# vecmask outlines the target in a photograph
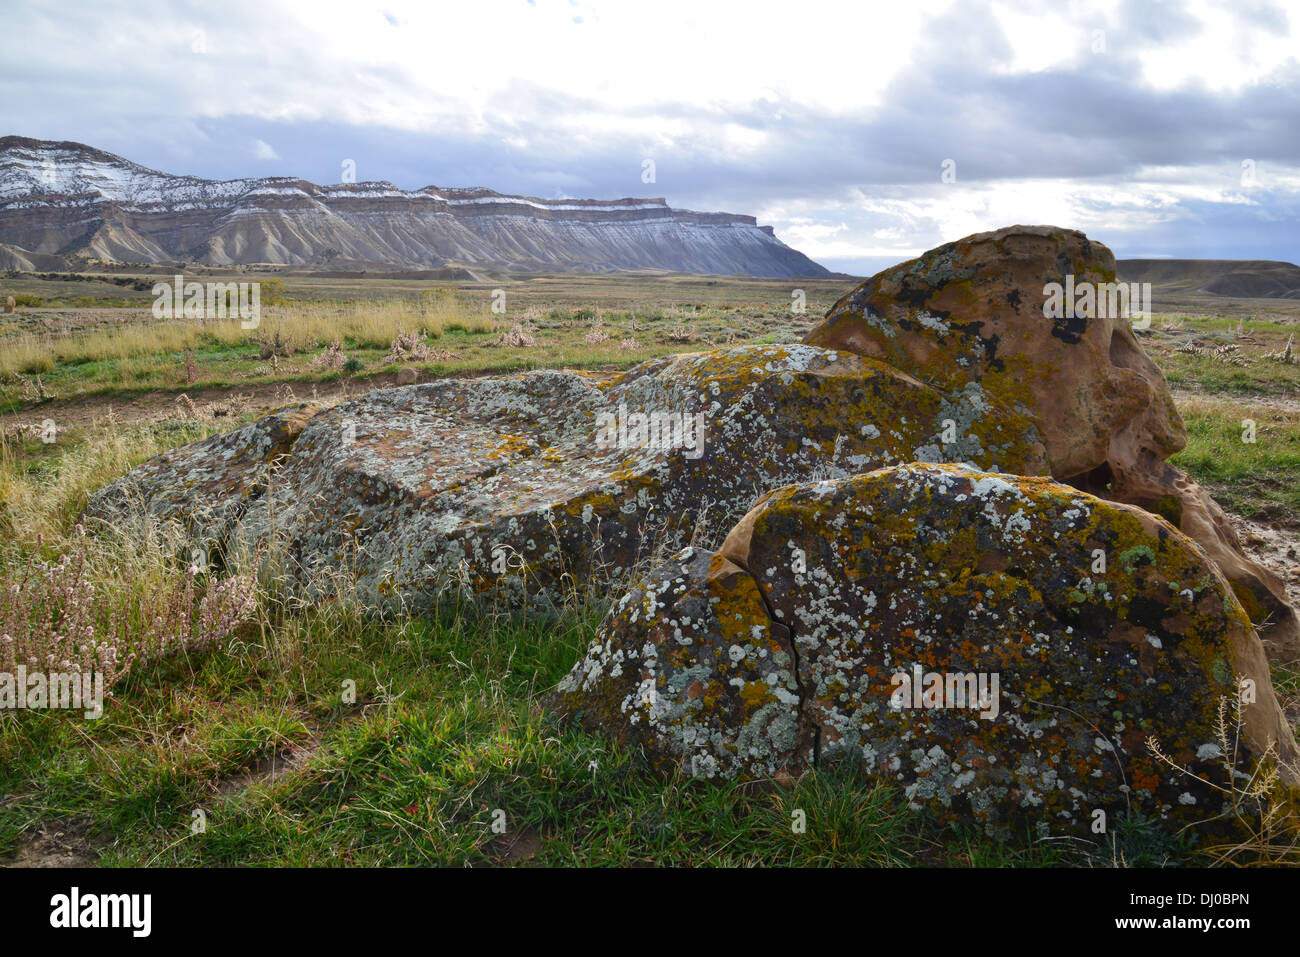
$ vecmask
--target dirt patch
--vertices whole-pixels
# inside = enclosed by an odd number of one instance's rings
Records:
[[[1293,606],[1300,607],[1300,530],[1292,527],[1268,524],[1227,513],[1230,521],[1248,556],[1270,570],[1282,580],[1286,588],[1289,601]]]
[[[313,734],[311,738],[288,745],[258,760],[236,775],[217,782],[213,788],[217,797],[227,798],[255,786],[266,786],[274,783],[306,766],[320,749],[320,739]]]
[[[104,842],[92,840],[82,825],[65,822],[46,824],[39,824],[31,831],[20,836],[16,853],[12,858],[0,859],[0,867],[15,868],[59,868],[96,866]]]
[[[80,395],[31,405],[18,412],[0,414],[0,431],[10,432],[19,424],[30,427],[46,419],[54,420],[59,430],[96,424],[136,425],[190,417],[183,396],[188,397],[189,405],[201,411],[239,406],[242,412],[267,414],[294,402],[312,399],[334,404],[376,389],[397,387],[399,371],[352,379],[324,382],[308,379],[286,379],[268,383],[187,390],[157,390],[130,397],[120,395]],[[456,370],[445,375],[418,369],[418,382],[429,382],[444,378],[476,378],[509,373],[499,368]],[[612,365],[582,372],[608,375],[620,371],[621,367]]]
[[[543,840],[541,835],[535,828],[525,827],[516,831],[505,834],[489,843],[485,849],[488,854],[504,866],[524,863],[536,856],[543,848]]]

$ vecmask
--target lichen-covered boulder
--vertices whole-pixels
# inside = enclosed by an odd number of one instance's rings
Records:
[[[744,347],[651,360],[615,378],[549,371],[377,390],[311,416],[269,473],[227,450],[255,446],[279,426],[268,420],[151,461],[93,498],[90,512],[108,516],[120,502],[138,500],[153,514],[184,521],[230,562],[244,555],[272,556],[309,595],[330,586],[330,571],[346,571],[367,603],[428,608],[451,588],[516,604],[553,604],[575,587],[619,579],[656,546],[675,547],[702,527],[716,529],[715,543],[762,492],[796,481],[837,477],[913,460],[967,462],[983,467],[1045,474],[1048,462],[1032,423],[991,403],[976,382],[949,395],[874,360],[805,345]]]
[[[232,529],[249,505],[263,493],[269,476],[288,454],[307,423],[325,407],[321,402],[311,401],[287,407],[236,430],[156,455],[131,471],[128,476],[103,488],[92,496],[83,517],[88,520],[112,524],[141,513],[160,519],[182,523],[190,535],[202,540],[222,540]]]
[[[1266,660],[1249,618],[1203,550],[1164,520],[1135,507],[1105,501],[1048,479],[979,472],[957,466],[913,464],[773,491],[742,518],[716,553],[692,551],[662,565],[613,609],[598,638],[557,692],[563,711],[641,745],[657,760],[699,775],[764,777],[836,760],[849,760],[902,789],[914,805],[1002,837],[1024,824],[1044,833],[1087,835],[1098,809],[1111,819],[1128,810],[1184,824],[1221,813],[1226,775],[1216,729],[1220,703],[1237,699],[1242,677],[1249,680],[1238,766],[1247,768],[1272,750],[1292,786],[1300,753],[1273,692]],[[1188,774],[1166,766],[1146,747],[1151,736]]]
[[[951,242],[873,276],[837,302],[804,342],[873,357],[948,392],[977,382],[990,398],[1034,419],[1047,446],[1053,477],[1081,489],[1162,514],[1201,544],[1231,582],[1258,626],[1270,655],[1281,662],[1300,658],[1300,621],[1276,575],[1247,558],[1221,510],[1195,482],[1163,461],[1186,445],[1184,428],[1162,374],[1138,344],[1127,316],[1139,303],[1121,298],[1112,251],[1077,231],[1048,226],[1013,226]]]
[[[799,721],[799,690],[788,627],[769,618],[754,578],[715,552],[689,547],[673,559],[663,563],[619,600],[601,639],[560,686],[565,705],[584,717],[586,726],[626,745],[640,746],[664,771],[678,763],[699,777],[771,776],[809,762],[813,740]]]

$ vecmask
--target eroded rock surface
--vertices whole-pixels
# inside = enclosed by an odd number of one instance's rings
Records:
[[[1047,446],[1053,477],[1084,490],[1162,514],[1201,544],[1227,577],[1258,627],[1271,657],[1282,662],[1300,658],[1300,621],[1276,575],[1246,557],[1224,514],[1202,488],[1164,460],[1185,446],[1185,431],[1162,373],[1139,347],[1117,296],[1114,256],[1108,248],[1077,231],[1045,226],[1015,226],[963,238],[877,274],[839,301],[805,339],[807,343],[873,357],[947,391],[978,383],[992,399],[1025,413],[1037,423]],[[1048,318],[1049,283],[1062,288],[1060,307]]]
[[[1026,822],[1042,833],[1086,835],[1097,808],[1113,819],[1128,810],[1185,824],[1216,816],[1223,796],[1198,778],[1223,785],[1227,777],[1215,729],[1219,705],[1236,697],[1239,677],[1254,681],[1255,701],[1244,708],[1241,767],[1273,750],[1293,766],[1300,754],[1272,690],[1267,663],[1251,622],[1219,572],[1195,544],[1160,517],[1050,481],[972,471],[961,467],[913,464],[843,479],[791,486],[770,493],[737,524],[717,553],[690,549],[656,569],[618,604],[586,656],[559,687],[560,704],[587,724],[644,747],[658,762],[708,777],[764,777],[835,760],[850,760],[903,789],[914,805],[1002,836]],[[1145,746],[1151,735],[1190,775],[1163,765]],[[945,693],[936,699],[923,694],[929,674],[943,675]],[[918,672],[917,697],[896,678]]]
[[[909,461],[955,461],[1020,472],[1046,473],[1047,459],[1032,422],[992,404],[976,382],[949,395],[874,360],[808,345],[744,347],[651,360],[613,379],[551,371],[378,390],[326,410],[304,407],[153,459],[92,498],[88,515],[112,521],[133,506],[184,524],[214,552],[232,561],[249,554],[282,554],[292,579],[309,595],[329,586],[328,571],[347,571],[370,604],[400,603],[420,611],[452,587],[521,604],[558,602],[574,586],[618,580],[659,544],[674,549],[700,525],[716,529],[715,543],[763,491],[810,478],[833,478]]]

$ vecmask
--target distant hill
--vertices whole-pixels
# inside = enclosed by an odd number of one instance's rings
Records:
[[[65,271],[68,267],[67,261],[61,256],[35,252],[0,242],[0,271]]]
[[[1150,282],[1168,295],[1187,296],[1211,296],[1237,298],[1267,298],[1300,300],[1300,266],[1288,262],[1260,260],[1126,259],[1117,261],[1117,278],[1129,282]]]
[[[315,266],[344,271],[382,267],[403,270],[538,272],[604,272],[643,270],[781,278],[828,276],[827,269],[776,238],[773,229],[746,215],[673,209],[661,198],[551,200],[503,194],[484,188],[427,187],[409,192],[384,181],[321,186],[292,176],[219,181],[161,173],[81,143],[0,137],[0,268],[46,268],[74,257],[136,263],[196,262],[216,266],[256,264]]]

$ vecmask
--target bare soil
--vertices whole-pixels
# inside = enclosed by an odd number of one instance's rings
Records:
[[[234,777],[223,779],[214,785],[215,794],[220,797],[230,797],[253,786],[273,784],[284,777],[305,767],[318,752],[320,747],[320,737],[314,733],[311,738],[286,746],[258,760]]]
[[[99,857],[100,843],[90,839],[81,825],[68,822],[38,824],[35,829],[20,838],[15,855],[8,859],[0,859],[0,867],[17,868],[59,868],[95,866]]]

